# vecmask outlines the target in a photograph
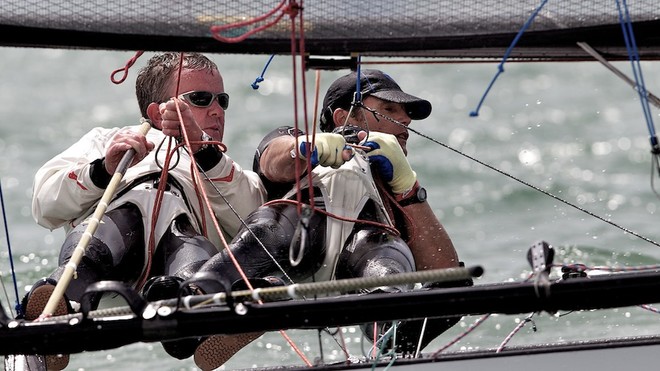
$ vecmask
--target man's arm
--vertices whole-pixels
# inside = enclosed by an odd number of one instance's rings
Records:
[[[436,269],[458,267],[459,263],[458,255],[450,238],[446,230],[434,214],[428,202],[425,201],[420,203],[415,203],[402,207],[411,219],[404,218],[405,227],[409,233],[411,239],[409,245],[414,256],[417,270],[421,270]]]
[[[416,174],[412,169],[395,137],[389,134],[371,132],[369,139],[362,144],[372,149],[366,153],[373,167],[378,173],[379,177],[387,183],[396,201],[401,206],[407,217],[403,218],[403,225],[396,225],[400,229],[405,229],[409,238],[408,244],[415,258],[417,270],[446,268],[459,266],[459,261],[454,246],[445,229],[437,218],[426,200],[420,200],[410,201],[416,198],[416,192],[419,187]]]
[[[296,161],[299,165],[299,169],[304,169],[306,162],[303,158],[293,158],[290,151],[295,148],[296,138],[292,136],[281,136],[276,138],[272,139],[262,154],[259,163],[262,174],[270,181],[278,183],[289,183],[295,181],[296,173]]]
[[[32,204],[32,215],[37,223],[52,230],[60,227],[84,214],[96,202],[101,198],[105,188],[96,186],[91,176],[90,170],[94,161],[103,158],[105,154],[105,147],[104,143],[116,134],[117,130],[95,128],[85,135],[76,143],[44,164],[36,173],[34,178]]]
[[[346,142],[342,135],[329,133],[320,133],[315,136],[313,145],[305,141],[304,135],[296,137],[288,135],[280,136],[271,140],[263,151],[259,163],[262,174],[270,181],[278,183],[294,182],[296,175],[296,161],[298,164],[298,168],[302,173],[306,168],[308,155],[312,166],[319,165],[323,166],[338,167],[352,157],[352,151],[346,147]]]

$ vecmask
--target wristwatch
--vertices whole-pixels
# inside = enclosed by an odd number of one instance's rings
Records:
[[[406,197],[398,201],[399,205],[403,207],[413,204],[426,202],[427,196],[427,191],[416,182],[413,188]]]

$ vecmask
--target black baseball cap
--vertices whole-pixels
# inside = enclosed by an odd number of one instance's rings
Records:
[[[387,101],[403,104],[409,117],[414,120],[421,120],[426,118],[431,114],[432,106],[430,102],[404,92],[400,87],[390,76],[379,70],[361,69],[360,88],[362,97],[371,96]],[[325,96],[323,103],[323,108],[320,120],[321,130],[327,132],[333,131],[334,127],[332,116],[333,111],[338,108],[348,109],[353,101],[354,93],[356,92],[357,74],[355,71],[347,75],[341,77],[334,81],[329,88]]]

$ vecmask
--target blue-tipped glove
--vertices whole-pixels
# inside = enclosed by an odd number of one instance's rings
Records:
[[[345,149],[351,147],[346,147],[346,142],[343,136],[339,134],[327,133],[319,133],[314,137],[315,145],[311,153],[310,159],[312,166],[320,165],[336,168],[342,165],[345,161],[343,158],[342,153]],[[305,159],[307,158],[307,150],[310,144],[311,143],[302,141],[305,136],[298,136],[300,158]]]
[[[372,131],[361,144],[372,149],[366,153],[371,164],[375,165],[375,171],[391,186],[392,190],[395,194],[402,194],[411,190],[417,181],[416,174],[412,169],[402,149],[395,136],[388,134]]]

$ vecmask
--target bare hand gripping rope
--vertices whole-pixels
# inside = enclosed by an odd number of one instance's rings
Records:
[[[135,153],[135,149],[130,149],[125,153],[109,183],[92,217],[89,218],[87,227],[76,247],[70,260],[67,264],[63,273],[45,307],[39,319],[51,316],[57,307],[57,303],[61,300],[84,254],[86,249],[102,218],[118,186],[130,164],[132,163]],[[149,122],[145,120],[140,127],[139,132],[145,136],[151,127]]]

